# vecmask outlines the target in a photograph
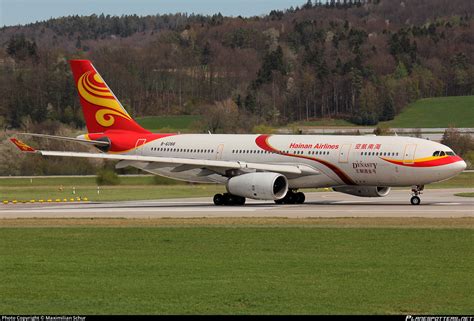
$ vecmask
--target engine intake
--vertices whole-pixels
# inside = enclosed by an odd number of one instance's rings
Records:
[[[343,186],[339,187],[336,187],[332,189],[335,191],[361,197],[384,197],[388,195],[391,189],[390,187],[367,186]]]
[[[267,172],[258,172],[256,173],[250,173],[232,177],[228,181],[226,187],[228,192],[235,195],[252,199],[271,200],[278,200],[283,198],[286,194],[288,190],[288,182],[285,176],[277,173]]]

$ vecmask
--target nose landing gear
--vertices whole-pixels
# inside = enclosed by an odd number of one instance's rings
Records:
[[[422,192],[424,189],[424,185],[417,185],[412,187],[412,196],[410,200],[410,203],[413,205],[419,205],[421,202],[421,200],[419,196],[418,195],[422,194]]]

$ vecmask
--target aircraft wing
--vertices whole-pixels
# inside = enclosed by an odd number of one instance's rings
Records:
[[[285,174],[291,174],[316,175],[321,173],[317,170],[304,164],[298,165],[268,164],[264,163],[257,163],[237,161],[210,160],[200,159],[164,157],[133,155],[98,153],[75,152],[61,151],[55,151],[37,150],[14,138],[10,139],[21,151],[28,152],[32,152],[46,156],[72,157],[87,158],[95,158],[116,160],[123,161],[127,164],[135,162],[154,163],[166,167],[175,167],[172,171],[178,172],[194,168],[207,168],[209,169],[218,168],[226,170],[229,169],[250,169],[275,172]]]

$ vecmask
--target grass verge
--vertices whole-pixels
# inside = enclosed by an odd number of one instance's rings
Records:
[[[44,186],[40,188],[32,186],[28,187],[21,187],[1,188],[0,191],[1,200],[22,200],[27,201],[31,200],[64,199],[68,199],[74,197],[86,197],[91,201],[143,200],[177,198],[186,198],[212,196],[217,193],[221,193],[225,191],[225,186],[210,184],[201,184],[199,185],[172,185],[168,186],[152,185],[145,185],[101,186],[98,191],[97,186],[80,186],[76,187],[74,195],[72,187],[63,187],[63,190],[59,190],[58,187]]]
[[[399,228],[385,229],[350,228],[252,227],[196,227],[112,228],[4,228],[0,234],[0,285],[0,310],[7,314],[253,314],[472,314],[474,280],[472,276],[474,234],[472,229],[409,229]]]
[[[474,193],[459,193],[455,194],[455,196],[466,197],[474,197]]]

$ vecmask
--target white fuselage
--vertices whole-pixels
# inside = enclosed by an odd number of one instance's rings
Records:
[[[381,186],[403,186],[422,185],[447,179],[456,175],[467,166],[462,160],[446,164],[424,166],[419,165],[433,157],[435,151],[453,152],[450,148],[438,143],[418,138],[389,136],[338,136],[316,135],[227,135],[205,134],[179,134],[152,141],[128,152],[136,155],[215,160],[220,160],[289,165],[302,165],[315,171],[287,175],[290,188],[329,187],[348,185]],[[176,179],[194,182],[211,182],[226,183],[226,173],[192,168],[140,163],[135,163],[133,166],[152,173]]]

